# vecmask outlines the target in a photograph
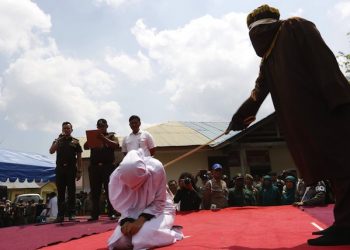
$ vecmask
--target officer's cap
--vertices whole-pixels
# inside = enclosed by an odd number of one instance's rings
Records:
[[[212,169],[215,170],[222,170],[222,165],[218,163],[216,163],[212,165]]]

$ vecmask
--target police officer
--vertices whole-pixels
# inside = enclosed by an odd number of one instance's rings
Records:
[[[102,185],[103,185],[107,198],[108,214],[111,219],[116,219],[115,212],[108,198],[108,188],[109,178],[111,174],[115,168],[115,156],[114,152],[119,146],[118,140],[114,132],[107,132],[108,125],[106,119],[99,119],[97,122],[97,128],[101,133],[99,137],[98,137],[103,143],[102,147],[98,148],[91,148],[87,141],[84,145],[85,150],[91,149],[89,172],[89,176],[91,192],[92,208],[91,218],[89,218],[89,221],[93,221],[98,220],[100,212],[100,200]]]
[[[326,194],[327,190],[326,189],[326,185],[324,181],[319,181],[313,185],[306,187],[302,197],[301,197],[300,201],[293,203],[294,206],[318,206],[326,204]]]
[[[226,183],[222,178],[222,165],[218,163],[215,163],[212,167],[212,172],[213,178],[206,183],[204,188],[203,197],[203,209],[207,209],[211,208],[212,204],[214,204],[214,208],[223,208],[227,207],[228,203],[227,199],[228,193],[228,191]]]
[[[256,201],[253,192],[248,189],[245,188],[244,183],[244,178],[241,174],[237,174],[234,179],[234,187],[229,189],[228,194],[228,205],[231,206],[252,206],[256,205]]]
[[[75,205],[76,179],[77,181],[81,178],[82,170],[82,162],[81,157],[82,149],[79,143],[79,140],[71,136],[73,130],[71,122],[62,122],[62,132],[57,139],[55,139],[50,148],[49,152],[52,154],[57,152],[56,157],[56,183],[58,194],[58,214],[55,222],[63,222],[65,213],[65,193],[67,188],[68,194],[68,201],[67,208],[68,212],[69,220],[75,220]]]

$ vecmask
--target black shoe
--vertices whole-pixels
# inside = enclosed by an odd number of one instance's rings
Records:
[[[96,221],[100,218],[96,217],[93,216],[89,218],[88,221]]]
[[[63,216],[59,216],[52,222],[56,223],[60,223],[64,222],[64,217]]]
[[[325,235],[331,233],[335,231],[335,226],[333,225],[323,230],[312,232],[312,235]]]
[[[350,239],[348,235],[343,234],[337,235],[339,234],[329,233],[331,234],[327,234],[314,239],[310,239],[307,241],[309,245],[316,246],[331,246],[346,245],[350,245]]]

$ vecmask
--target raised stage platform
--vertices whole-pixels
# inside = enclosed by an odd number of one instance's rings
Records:
[[[306,244],[306,240],[313,237],[310,232],[325,228],[333,222],[332,205],[322,207],[300,209],[290,206],[256,207],[228,208],[216,211],[201,211],[189,213],[182,213],[176,216],[176,224],[182,225],[185,236],[183,240],[160,249],[209,249],[256,250],[270,249],[283,250],[330,249],[335,250],[350,249],[350,246],[334,247],[311,247]],[[72,249],[87,250],[103,250],[107,249],[106,241],[112,233],[111,229],[115,227],[115,223],[106,219],[95,223],[85,222],[64,225],[26,226],[22,228],[12,229],[0,229],[1,245],[7,247],[0,249],[34,249],[61,241],[61,243],[41,248],[47,250],[54,250],[61,249],[68,250]],[[59,236],[62,230],[73,237],[53,237],[53,235]],[[49,242],[50,238],[54,242]]]

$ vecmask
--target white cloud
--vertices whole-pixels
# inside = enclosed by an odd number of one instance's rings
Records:
[[[112,76],[99,68],[94,61],[69,57],[62,54],[56,45],[54,38],[50,37],[51,20],[49,15],[45,14],[36,4],[28,0],[16,1],[9,1],[5,0],[0,2],[0,53],[7,54],[11,64],[2,66],[6,69],[0,77],[0,112],[7,122],[22,130],[57,131],[63,121],[71,121],[76,129],[81,130],[93,126],[99,117],[106,117],[111,124],[118,123],[123,116],[120,107],[113,94],[117,91],[118,86]]]
[[[106,55],[106,62],[112,67],[118,71],[126,75],[130,80],[137,81],[143,81],[152,79],[153,73],[149,58],[148,58],[139,51],[136,58],[131,57],[125,53],[117,55]]]
[[[291,16],[294,17],[292,16],[302,17],[304,13],[304,9],[300,8],[299,7],[296,11],[292,12],[291,12],[289,16]]]
[[[196,120],[229,120],[233,112],[249,94],[254,85],[258,70],[259,60],[251,46],[245,21],[247,15],[243,13],[230,13],[220,18],[215,18],[209,15],[193,20],[179,29],[158,31],[154,28],[148,28],[142,20],[138,20],[132,31],[140,45],[148,52],[148,56],[157,63],[166,78],[164,87],[160,93],[170,95],[170,109],[188,113]],[[271,102],[267,107],[268,112],[272,112]]]
[[[0,110],[6,115],[7,120],[15,124],[18,128],[23,130],[34,129],[48,131],[57,130],[57,125],[66,120],[71,121],[75,126],[75,128],[85,128],[94,124],[99,117],[109,117],[109,120],[116,122],[122,117],[120,106],[108,95],[115,89],[115,84],[111,76],[104,72],[94,65],[91,61],[75,59],[63,56],[56,47],[52,40],[50,46],[36,49],[22,55],[10,65],[3,75],[1,85],[1,93]]]
[[[334,17],[337,17],[337,19],[346,19],[350,17],[350,2],[348,1],[342,1],[344,2],[340,2],[335,5],[333,10],[330,12],[334,14]]]
[[[46,14],[34,3],[29,0],[16,1],[8,0],[2,0],[0,3],[0,53],[12,54],[21,50],[26,50],[38,45],[43,41],[40,38],[41,35],[50,31],[51,25],[50,16]]]
[[[346,1],[342,1],[344,2],[340,2],[334,5],[334,7],[327,12],[328,17],[330,20],[331,24],[335,25],[337,29],[345,30],[350,28],[350,23],[349,25],[350,19],[350,2]]]
[[[338,51],[342,51],[348,54],[349,48],[349,36],[345,36],[350,30],[350,2],[346,1],[342,1],[335,4],[334,7],[327,11],[327,16],[328,20],[327,25],[328,30],[326,30],[328,39],[327,43],[329,44],[332,49],[337,48],[338,49],[333,52],[337,54]]]
[[[108,6],[110,6],[114,8],[118,8],[123,5],[127,4],[131,4],[140,0],[95,0],[96,4],[99,5],[104,4]]]

